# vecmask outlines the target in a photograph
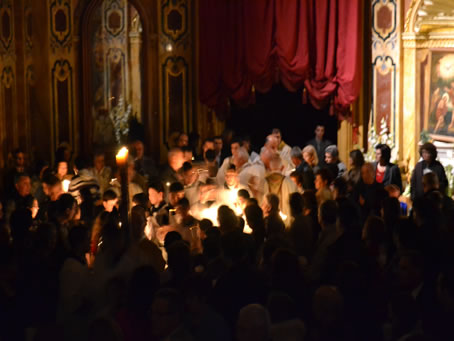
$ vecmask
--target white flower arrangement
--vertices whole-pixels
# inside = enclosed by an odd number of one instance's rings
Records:
[[[116,142],[121,145],[122,139],[128,135],[129,131],[129,120],[131,115],[132,109],[132,105],[128,104],[125,111],[125,103],[123,97],[120,97],[118,104],[110,110],[109,116],[114,126]]]

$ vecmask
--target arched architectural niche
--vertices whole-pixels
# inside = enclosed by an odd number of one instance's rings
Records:
[[[156,155],[159,153],[160,119],[158,114],[159,110],[158,51],[158,35],[157,31],[158,19],[157,7],[153,1],[145,0],[127,0],[137,11],[140,17],[142,24],[142,71],[143,75],[142,82],[142,122],[145,132],[145,143],[147,150]],[[80,62],[79,66],[80,74],[80,95],[81,109],[80,113],[81,139],[82,151],[86,154],[93,152],[93,123],[90,99],[91,90],[90,43],[90,20],[98,6],[102,4],[103,0],[94,0],[92,1],[82,0],[79,4],[74,13],[74,21],[79,29]],[[112,153],[115,151],[108,151]]]

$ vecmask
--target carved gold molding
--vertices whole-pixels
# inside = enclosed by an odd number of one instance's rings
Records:
[[[454,36],[453,38],[445,39],[432,39],[428,40],[426,39],[405,39],[405,37],[403,37],[403,47],[406,48],[454,48]]]
[[[410,5],[409,9],[406,14],[406,17],[404,27],[404,32],[414,32],[414,26],[416,19],[417,15],[417,11],[420,6],[422,2],[422,0],[412,0],[412,2]]]

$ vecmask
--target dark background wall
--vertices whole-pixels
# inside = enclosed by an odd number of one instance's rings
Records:
[[[234,130],[236,134],[241,135],[247,134],[251,137],[253,145],[257,148],[263,145],[266,136],[270,133],[273,128],[280,128],[285,142],[291,146],[297,146],[304,147],[309,139],[313,138],[316,124],[323,124],[326,128],[326,132],[325,136],[335,144],[337,140],[337,120],[335,116],[330,116],[328,108],[321,110],[317,110],[309,104],[302,104],[302,91],[290,92],[281,85],[277,84],[266,94],[256,93],[256,103],[245,107],[232,102],[231,105],[231,114],[226,122],[226,126]]]

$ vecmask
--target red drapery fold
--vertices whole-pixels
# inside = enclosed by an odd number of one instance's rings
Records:
[[[360,11],[360,0],[200,0],[200,42],[199,73],[200,101],[211,107],[220,108],[230,98],[243,103],[250,103],[254,101],[253,87],[262,92],[268,91],[274,82],[281,81],[290,92],[305,87],[305,93],[315,107],[320,108],[330,104],[338,113],[344,114],[360,92],[361,80]]]

